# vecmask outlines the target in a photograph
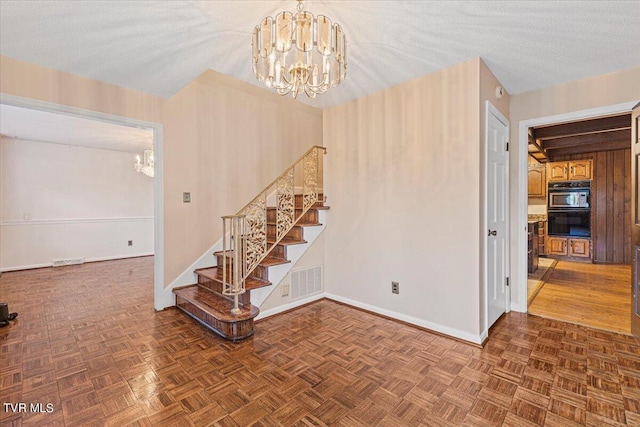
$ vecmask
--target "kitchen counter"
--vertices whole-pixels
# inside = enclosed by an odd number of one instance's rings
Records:
[[[547,215],[545,214],[528,214],[528,222],[534,222],[547,221]]]

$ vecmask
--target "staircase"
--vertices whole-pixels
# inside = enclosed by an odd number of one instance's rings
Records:
[[[319,210],[330,209],[325,204],[325,198],[322,192],[322,155],[326,153],[324,147],[314,146],[259,194],[256,198],[236,214],[223,217],[223,251],[215,252],[216,266],[195,270],[197,284],[175,288],[176,306],[201,324],[227,339],[237,341],[250,337],[254,331],[254,319],[259,313],[259,309],[251,304],[251,290],[271,286],[269,279],[269,267],[290,263],[287,253],[288,246],[307,243],[304,239],[304,228],[322,226],[319,222]]]

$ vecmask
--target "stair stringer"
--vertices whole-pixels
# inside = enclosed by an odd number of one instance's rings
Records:
[[[197,275],[195,272],[196,269],[211,267],[216,265],[216,260],[213,254],[223,249],[223,240],[221,238],[208,249],[175,279],[165,289],[166,298],[163,302],[163,307],[159,308],[162,309],[171,306],[175,306],[175,296],[172,292],[173,289],[178,287],[191,285],[197,283]]]
[[[175,296],[172,291],[175,288],[190,285],[196,283],[198,278],[195,270],[203,268],[208,268],[217,264],[214,253],[223,250],[223,239],[222,237],[217,241],[199,257],[177,277],[164,289],[164,293],[161,297],[161,307],[156,309],[161,310],[170,306],[175,306]],[[272,201],[276,195],[276,190],[275,190],[267,196],[267,201]],[[303,191],[302,187],[294,187],[294,191]]]
[[[290,262],[285,264],[278,265],[270,267],[268,272],[269,280],[273,285],[251,290],[251,301],[253,305],[260,307],[288,274],[296,265],[302,257],[322,233],[326,227],[327,210],[318,210],[318,215],[319,221],[322,225],[316,226],[304,227],[304,240],[308,243],[296,245],[287,246],[287,257]],[[266,317],[262,312],[256,318],[256,320]]]

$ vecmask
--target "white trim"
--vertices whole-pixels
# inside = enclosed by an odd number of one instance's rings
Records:
[[[511,302],[511,307],[512,311],[520,312],[522,313],[526,313],[527,311],[527,307],[525,303],[524,307],[520,302],[516,303]]]
[[[488,340],[488,329],[481,332],[479,339],[480,339],[480,344],[482,344],[487,338]]]
[[[489,137],[489,118],[490,114],[497,118],[506,128],[507,141],[509,139],[510,131],[510,121],[487,99],[485,103],[486,108],[485,113],[485,133],[483,143],[484,147],[483,178],[484,185],[483,192],[484,196],[482,199],[483,223],[480,231],[482,260],[481,261],[484,273],[482,279],[483,283],[484,301],[483,314],[484,324],[480,326],[482,329],[481,338],[488,336],[488,328],[490,327],[488,317],[488,268],[487,245],[487,238],[484,231],[488,229],[487,183],[488,177],[488,146],[487,142]],[[509,178],[510,172],[509,163],[509,155],[507,152],[506,173],[506,192],[507,196],[506,205],[507,212],[506,217],[506,257],[505,264],[510,271],[510,207],[510,195]],[[507,313],[511,311],[511,290],[507,287],[506,294],[505,310]],[[511,277],[511,272],[507,270],[507,274]]]
[[[137,222],[153,220],[153,216],[149,216],[147,217],[135,217],[91,218],[56,219],[17,220],[12,220],[0,221],[0,226],[19,226],[42,225],[80,224],[91,223],[103,223],[126,222]]]
[[[3,104],[78,117],[133,127],[153,130],[153,140],[155,175],[153,184],[154,192],[154,308],[158,308],[176,304],[165,304],[164,281],[164,209],[163,154],[163,127],[161,123],[148,122],[117,115],[33,99],[4,93],[0,93],[0,104]],[[169,291],[169,299],[174,297]]]
[[[0,272],[5,272],[16,271],[34,269],[50,267],[52,267],[52,263],[44,263],[40,264],[35,264],[18,266],[10,267],[0,268]]]
[[[164,303],[161,297],[165,288],[164,264],[164,163],[163,140],[163,130],[162,125],[153,128],[154,168],[154,269],[154,308],[157,310],[164,308]],[[175,298],[171,294],[171,301],[175,305]]]
[[[120,255],[101,257],[88,258],[84,259],[84,263],[96,262],[131,258],[144,257],[149,256],[153,256],[153,253],[140,253],[138,254],[132,254]],[[0,269],[0,272],[5,272],[25,270],[31,269],[44,268],[52,267],[52,263],[43,263],[41,264],[37,264],[18,266],[11,267],[7,267]]]
[[[139,253],[137,254],[133,254],[121,255],[111,256],[99,257],[87,258],[86,257],[85,262],[96,262],[113,260],[131,258],[151,256],[154,256],[154,253]]]
[[[512,304],[512,310],[525,313],[528,311],[527,303],[527,266],[526,246],[527,240],[526,231],[528,208],[527,183],[528,128],[538,126],[589,119],[609,115],[630,112],[638,100],[629,102],[548,116],[531,119],[523,120],[518,123],[518,156],[517,161],[518,173],[517,177],[518,195],[518,214],[513,232],[516,233],[517,271],[511,273],[512,281],[512,287],[517,287],[519,300]],[[519,232],[524,229],[523,233]]]
[[[155,129],[162,126],[158,123],[148,122],[122,116],[65,105],[53,103],[36,99],[23,97],[0,92],[0,104],[10,105],[16,107],[27,108],[41,111],[80,117],[107,123],[121,124],[127,126],[142,129]]]
[[[141,152],[138,150],[132,151],[121,149],[102,147],[98,146],[78,145],[72,145],[68,142],[57,142],[47,141],[32,139],[25,139],[14,137],[0,135],[0,139],[1,138],[7,141],[14,141],[33,142],[43,144],[47,144],[58,145],[68,147],[72,147],[91,150],[101,150],[113,152],[122,153],[135,154]]]
[[[270,309],[261,312],[254,320],[260,320],[286,311],[291,310],[306,304],[317,301],[321,299],[325,298],[326,293],[320,293],[315,295],[286,304]]]
[[[428,329],[432,331],[460,339],[475,344],[481,344],[483,340],[481,335],[477,335],[446,326],[434,323],[424,320],[364,303],[330,293],[325,293],[324,296],[328,299],[340,302],[344,304],[359,308],[411,324]]]

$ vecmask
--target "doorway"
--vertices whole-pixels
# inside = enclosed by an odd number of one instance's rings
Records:
[[[0,104],[36,112],[51,113],[70,118],[75,118],[135,129],[146,129],[152,137],[151,141],[153,148],[155,164],[155,176],[153,182],[153,225],[154,283],[154,305],[156,309],[164,306],[161,301],[164,289],[164,276],[163,199],[162,125],[157,123],[145,122],[124,117],[62,105],[12,95],[0,94]],[[133,168],[135,158],[132,154],[131,168]]]
[[[631,258],[629,225],[631,192],[630,187],[630,113],[633,102],[614,106],[519,122],[520,140],[528,142],[528,151],[520,150],[520,165],[522,174],[527,173],[522,216],[527,232],[527,250],[519,252],[519,264],[526,267],[520,271],[518,286],[519,295],[524,295],[529,313],[629,334],[630,292],[630,266]],[[537,236],[536,251],[540,257],[532,263],[530,245],[532,228]],[[531,292],[532,276],[537,282],[539,288]]]

